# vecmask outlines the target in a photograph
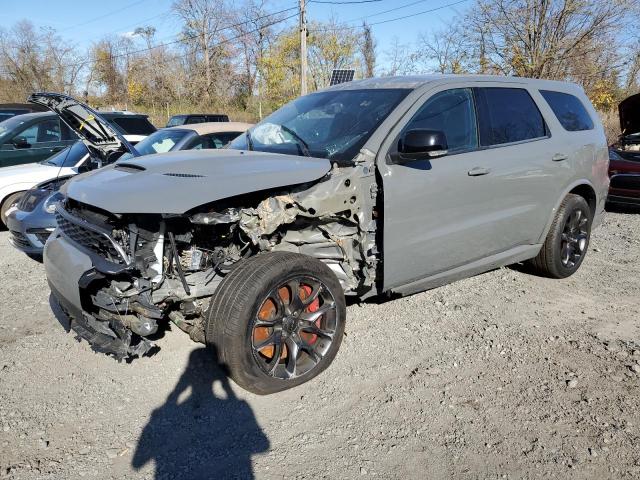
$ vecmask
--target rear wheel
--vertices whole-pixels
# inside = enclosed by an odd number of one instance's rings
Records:
[[[315,377],[328,367],[337,354],[344,331],[346,308],[342,287],[332,271],[323,263],[311,257],[287,252],[273,252],[259,255],[243,262],[224,279],[212,299],[207,313],[206,342],[215,352],[220,363],[226,367],[232,379],[245,389],[258,394],[268,394],[294,387]]]
[[[10,195],[5,199],[0,207],[0,219],[2,222],[2,224],[6,226],[7,214],[9,209],[14,206],[18,204],[21,198],[25,192],[17,192]]]
[[[554,278],[565,278],[575,273],[583,261],[588,249],[592,219],[591,209],[584,198],[570,193],[563,201],[560,206],[541,250],[531,263],[535,270],[542,275]]]

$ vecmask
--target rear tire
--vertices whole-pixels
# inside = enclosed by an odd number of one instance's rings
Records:
[[[6,226],[7,212],[12,206],[17,205],[25,192],[17,192],[10,195],[5,199],[0,207],[0,220],[4,226]]]
[[[322,262],[309,256],[287,252],[272,252],[258,255],[242,262],[224,278],[211,300],[206,316],[205,335],[207,345],[213,350],[219,363],[226,368],[231,378],[243,388],[257,394],[268,394],[294,387],[312,379],[326,369],[336,356],[344,333],[346,307],[343,290],[334,273]]]
[[[559,208],[540,252],[530,263],[537,273],[547,277],[559,279],[568,277],[578,270],[588,250],[592,220],[591,210],[586,200],[578,195],[570,194],[565,197]]]

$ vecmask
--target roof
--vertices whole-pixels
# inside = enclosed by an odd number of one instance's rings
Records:
[[[217,113],[190,113],[188,114],[177,114],[172,116],[171,118],[178,117],[202,116],[227,116],[227,114]]]
[[[48,110],[47,108],[40,105],[28,103],[0,103],[0,110],[6,110],[23,109],[27,110],[31,112],[47,112]]]
[[[57,115],[50,111],[46,111],[48,112],[34,112],[16,115],[11,118],[19,118],[24,121],[30,121],[38,118],[49,117],[57,117]]]
[[[477,81],[533,84],[541,87],[545,86],[550,87],[554,86],[557,88],[561,86],[574,85],[568,82],[517,77],[493,75],[466,75],[444,74],[431,74],[429,75],[420,75],[404,76],[371,78],[338,84],[328,88],[324,91],[331,90],[378,89],[415,89],[431,83],[445,83],[455,81]]]
[[[240,122],[206,122],[204,123],[190,124],[171,127],[166,128],[166,130],[192,130],[200,135],[213,133],[236,132],[244,132],[253,126],[253,124]]]
[[[148,115],[127,111],[103,111],[97,110],[98,114],[105,118],[114,117],[124,117],[122,116],[131,117],[141,117],[148,118]]]

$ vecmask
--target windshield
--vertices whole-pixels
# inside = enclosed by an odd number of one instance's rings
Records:
[[[310,156],[340,161],[348,161],[352,160],[374,131],[408,93],[407,89],[372,89],[368,90],[340,90],[314,93],[297,99],[289,103],[266,118],[251,130],[249,135],[242,135],[231,142],[228,148]]]
[[[1,122],[0,123],[0,139],[9,135],[23,124],[26,122],[21,116],[14,116]]]
[[[135,149],[142,155],[146,155],[158,153],[164,153],[170,151],[188,135],[189,135],[193,132],[189,130],[159,130],[144,139],[135,145]],[[125,153],[120,159],[121,160],[131,158],[134,156],[129,153]]]
[[[55,166],[58,167],[74,167],[89,154],[88,150],[84,143],[79,141],[64,149],[41,162],[42,164]]]
[[[176,126],[184,124],[185,116],[174,116],[172,117],[171,117],[166,126],[169,127]]]

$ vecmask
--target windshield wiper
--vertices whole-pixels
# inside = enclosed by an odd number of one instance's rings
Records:
[[[245,134],[246,137],[248,150],[252,151],[254,150],[253,146],[253,142],[251,138],[250,132],[247,130]]]
[[[280,128],[288,133],[296,139],[302,148],[301,149],[305,156],[311,157],[312,156],[309,149],[308,144],[294,131],[288,127],[284,125],[280,125]]]

